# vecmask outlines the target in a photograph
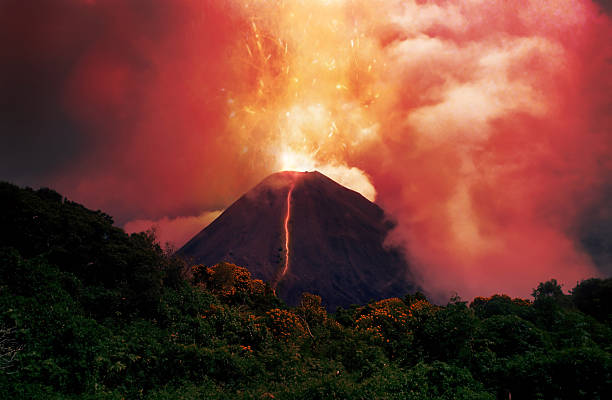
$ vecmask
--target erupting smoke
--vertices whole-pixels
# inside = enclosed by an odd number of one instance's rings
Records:
[[[443,300],[454,289],[463,297],[498,292],[527,297],[537,283],[554,277],[572,287],[579,279],[599,275],[578,236],[586,219],[612,186],[610,94],[612,90],[612,22],[593,2],[585,0],[471,0],[463,2],[411,0],[304,0],[178,1],[145,5],[129,1],[85,2],[64,0],[58,4],[71,12],[51,12],[46,3],[44,25],[4,21],[3,30],[34,26],[40,31],[21,35],[38,46],[37,38],[55,52],[34,51],[26,55],[39,65],[61,58],[67,66],[61,103],[75,126],[83,127],[86,146],[72,162],[53,171],[55,186],[71,197],[119,216],[119,222],[184,218],[223,208],[268,174],[279,170],[318,170],[380,204],[398,224],[388,241],[402,246],[431,294]],[[289,262],[289,234],[286,220],[286,272]],[[73,15],[74,25],[67,24],[65,15]]]
[[[443,298],[455,287],[463,297],[501,290],[526,297],[536,282],[555,277],[569,284],[598,273],[571,233],[575,219],[610,179],[610,119],[604,94],[610,90],[610,44],[601,38],[610,36],[610,21],[588,2],[574,1],[489,2],[343,1],[318,1],[316,6],[304,1],[244,2],[242,11],[251,24],[244,43],[245,52],[236,51],[235,66],[249,75],[248,90],[230,89],[229,127],[279,163],[279,170],[287,166],[287,153],[293,165],[310,164],[323,171],[330,164],[364,171],[362,182],[352,187],[359,191],[372,181],[380,202],[399,224],[390,241],[402,245],[433,296]],[[597,94],[594,80],[606,90]]]

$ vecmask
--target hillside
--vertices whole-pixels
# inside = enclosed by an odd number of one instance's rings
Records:
[[[612,398],[612,279],[583,281],[566,296],[554,280],[535,285],[533,300],[515,299],[500,294],[465,302],[456,298],[443,305],[432,304],[419,292],[327,312],[316,295],[304,294],[296,307],[287,307],[274,294],[270,285],[252,277],[247,269],[226,263],[208,267],[188,265],[175,255],[164,253],[149,233],[128,235],[112,225],[112,217],[69,201],[50,189],[24,189],[0,182],[0,399],[371,399],[603,399]]]
[[[267,281],[274,285],[278,296],[291,305],[297,305],[303,292],[310,292],[321,296],[329,311],[334,311],[339,305],[344,307],[369,301],[398,296],[417,289],[408,264],[399,250],[385,245],[385,240],[393,224],[386,218],[382,209],[359,194],[342,186],[318,172],[294,172],[288,171],[270,175],[230,206],[226,211],[179,250],[179,254],[191,257],[196,264],[213,265],[219,262],[229,262],[247,267],[254,277]]]

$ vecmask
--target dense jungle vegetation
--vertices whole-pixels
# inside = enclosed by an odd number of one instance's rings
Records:
[[[304,294],[299,307],[287,308],[266,283],[252,278],[246,269],[230,264],[192,267],[159,246],[150,232],[128,235],[114,225],[111,217],[99,211],[91,211],[49,189],[22,189],[7,183],[0,183],[0,398],[9,399],[407,399],[555,399],[612,399],[612,279],[588,279],[565,295],[555,280],[534,284],[533,300],[511,298],[502,294],[475,298],[470,304],[454,297],[444,306],[433,304],[419,292],[327,313],[317,295]]]

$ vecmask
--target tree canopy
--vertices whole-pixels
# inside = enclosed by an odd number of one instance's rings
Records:
[[[574,399],[612,399],[612,368],[611,279],[587,279],[565,295],[555,280],[535,284],[533,301],[500,294],[476,298],[468,304],[455,297],[445,305],[433,304],[420,292],[327,312],[322,297],[306,292],[297,307],[286,307],[267,283],[253,278],[247,269],[228,263],[192,266],[160,248],[151,232],[129,235],[114,226],[111,217],[99,211],[91,211],[48,189],[22,189],[7,183],[0,183],[0,398],[33,399],[65,398],[144,399],[204,398],[211,399],[502,399],[511,398]]]

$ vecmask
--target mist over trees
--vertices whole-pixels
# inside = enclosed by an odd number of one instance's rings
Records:
[[[433,304],[421,293],[407,293],[404,297],[374,301],[328,313],[320,296],[304,293],[297,307],[287,307],[267,283],[253,278],[247,269],[231,264],[191,265],[160,247],[151,233],[128,234],[113,226],[113,218],[99,211],[91,211],[49,189],[22,189],[7,183],[0,183],[0,398],[149,399],[201,398],[212,399],[482,399],[532,398],[553,399],[612,399],[612,279],[587,279],[565,294],[554,279],[534,285],[533,299],[512,298],[502,294],[476,298],[469,303],[453,297],[446,305]]]

